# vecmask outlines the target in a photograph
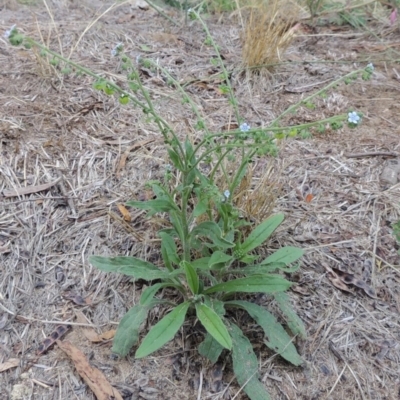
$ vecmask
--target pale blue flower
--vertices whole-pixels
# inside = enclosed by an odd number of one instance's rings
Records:
[[[374,69],[374,65],[371,63],[370,62],[367,66],[367,68],[371,70],[372,72]]]
[[[250,125],[246,123],[242,123],[239,128],[240,128],[241,133],[242,132],[246,132],[250,130],[251,129]]]
[[[116,56],[117,56],[122,49],[123,48],[123,44],[122,43],[118,43],[111,51],[111,55],[115,57]]]
[[[230,196],[230,191],[229,190],[225,190],[224,192],[224,196],[227,200]]]
[[[4,36],[7,40],[10,37],[13,31],[16,27],[15,23],[11,28],[5,31]]]
[[[348,122],[353,124],[357,125],[361,119],[357,112],[353,111],[348,113]]]

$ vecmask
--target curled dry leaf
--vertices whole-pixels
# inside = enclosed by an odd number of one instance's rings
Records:
[[[127,222],[131,222],[131,216],[129,212],[125,206],[121,204],[117,204],[117,206],[119,210],[122,215],[124,220]]]
[[[83,352],[69,342],[57,341],[58,345],[67,355],[73,362],[78,373],[93,392],[98,400],[108,400],[112,399],[119,400],[124,400],[117,389],[113,388],[101,371],[91,366],[87,360]]]
[[[116,330],[110,330],[97,335],[96,331],[92,328],[87,327],[89,328],[84,327],[86,328],[82,328],[83,335],[89,340],[92,342],[96,343],[101,342],[112,339],[115,336]],[[79,323],[85,324],[86,323],[90,323],[90,322],[82,312],[78,310],[75,310],[75,314],[77,318],[76,321]]]
[[[346,284],[350,284],[355,286],[361,289],[370,297],[376,299],[376,295],[374,290],[361,279],[357,278],[355,275],[332,267],[332,271],[338,276],[340,280]]]
[[[60,325],[55,328],[55,329],[51,334],[51,335],[46,338],[38,348],[37,351],[37,355],[42,355],[48,351],[50,347],[52,347],[56,341],[66,334],[72,327],[69,325]]]
[[[0,365],[0,372],[3,372],[7,370],[18,366],[20,361],[20,360],[16,358],[11,358],[5,362],[1,364]]]

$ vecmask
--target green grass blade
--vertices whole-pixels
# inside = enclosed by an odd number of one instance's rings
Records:
[[[251,344],[247,337],[245,337],[240,329],[234,324],[230,324],[229,331],[233,340],[233,344],[232,357],[234,373],[239,384],[251,400],[270,400],[270,397],[263,384],[258,379],[259,374],[258,371],[258,361]]]
[[[260,325],[268,339],[265,343],[270,349],[276,352],[288,361],[297,366],[301,365],[303,361],[296,349],[290,337],[280,323],[276,320],[275,316],[259,305],[245,301],[230,301],[225,303],[227,305],[233,305],[245,309],[252,318]]]
[[[169,341],[173,339],[173,338],[184,322],[187,311],[191,303],[187,302],[184,302],[175,308],[155,325],[151,329],[146,336],[137,350],[135,356],[137,358],[142,358],[152,353],[160,348]]]
[[[209,333],[213,336],[215,340],[225,348],[230,350],[232,347],[232,341],[227,329],[221,318],[219,316],[214,310],[203,303],[196,303],[196,314],[200,321],[207,331]]]
[[[288,325],[293,334],[296,334],[303,338],[306,338],[306,329],[303,322],[293,309],[290,303],[290,299],[288,293],[274,293],[274,297],[278,305],[281,310]]]
[[[141,325],[146,318],[149,310],[149,308],[140,304],[137,304],[128,311],[121,320],[118,326],[116,334],[114,338],[113,343],[112,352],[117,354],[123,357],[127,355],[132,347],[137,343],[139,336],[139,329]]]
[[[198,350],[199,354],[209,359],[211,362],[213,364],[217,362],[220,355],[224,348],[224,347],[219,344],[214,338],[211,334],[207,333],[207,334],[204,341],[199,345]]]
[[[248,277],[240,278],[215,285],[205,290],[203,293],[208,294],[218,292],[223,292],[230,293],[237,292],[254,293],[258,292],[263,293],[270,293],[284,291],[291,287],[292,283],[286,280],[279,275],[269,274],[271,275],[255,275]]]
[[[137,258],[128,256],[111,257],[91,256],[88,261],[97,268],[103,271],[121,273],[135,278],[136,279],[152,280],[159,279],[167,279],[169,275],[168,271],[163,271],[153,264]]]
[[[270,237],[273,232],[282,222],[284,218],[284,214],[277,214],[270,217],[255,228],[250,234],[244,242],[244,243],[240,245],[240,250],[246,253],[254,249],[259,246]]]

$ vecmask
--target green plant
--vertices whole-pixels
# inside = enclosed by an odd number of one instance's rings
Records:
[[[267,399],[268,395],[258,376],[258,362],[250,342],[239,327],[235,324],[227,310],[238,309],[246,311],[265,332],[265,345],[296,366],[303,363],[289,334],[270,312],[246,299],[244,295],[258,292],[270,294],[280,309],[292,334],[305,337],[304,325],[292,308],[286,291],[292,284],[281,275],[296,271],[300,267],[294,264],[303,254],[303,250],[292,247],[283,247],[263,259],[256,252],[284,220],[283,214],[272,215],[254,227],[251,223],[241,217],[241,211],[235,203],[236,193],[241,188],[250,163],[257,155],[276,154],[275,135],[287,136],[308,135],[311,128],[329,124],[339,124],[348,119],[349,124],[357,125],[361,119],[355,111],[312,123],[291,126],[279,126],[284,117],[346,79],[365,72],[372,74],[372,67],[352,72],[290,107],[265,128],[253,128],[241,119],[238,104],[218,48],[205,24],[195,12],[194,17],[201,23],[208,43],[213,47],[225,81],[224,92],[235,113],[239,129],[215,133],[210,131],[196,104],[170,72],[151,59],[136,60],[143,66],[160,71],[169,86],[173,86],[184,104],[190,108],[197,123],[198,141],[192,141],[187,137],[181,140],[170,125],[157,111],[150,93],[144,86],[135,63],[124,53],[122,44],[118,44],[112,51],[112,55],[120,57],[122,70],[127,74],[126,89],[67,59],[30,38],[23,35],[14,27],[6,32],[11,44],[33,47],[64,73],[78,72],[95,78],[94,88],[108,95],[117,95],[121,105],[131,103],[140,108],[149,120],[157,126],[164,139],[171,166],[167,166],[164,182],[148,182],[156,197],[148,201],[129,201],[129,206],[146,210],[149,217],[162,212],[168,221],[158,233],[161,243],[162,264],[157,265],[135,257],[91,257],[90,262],[101,271],[122,273],[136,279],[146,280],[150,285],[142,292],[139,302],[131,308],[121,320],[114,341],[112,351],[124,357],[138,343],[141,326],[152,308],[161,303],[170,311],[152,327],[136,350],[135,357],[140,358],[153,353],[173,338],[186,319],[195,315],[204,327],[207,334],[198,349],[201,354],[215,363],[224,348],[231,351],[234,372],[239,383],[252,400]],[[157,293],[168,287],[177,291],[174,301],[156,297]],[[200,164],[208,164],[210,173],[203,173]],[[230,175],[228,166],[236,162],[234,173]]]

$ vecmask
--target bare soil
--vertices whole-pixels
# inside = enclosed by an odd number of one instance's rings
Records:
[[[146,181],[162,177],[167,161],[165,147],[156,129],[138,109],[119,105],[117,100],[92,90],[92,78],[62,75],[30,50],[14,48],[0,38],[0,326],[0,365],[16,358],[16,367],[0,371],[0,399],[95,399],[73,365],[56,344],[38,357],[38,346],[60,325],[72,325],[64,338],[82,350],[93,366],[101,370],[126,399],[246,399],[234,380],[228,357],[212,367],[197,355],[195,345],[202,337],[190,320],[168,346],[147,359],[135,360],[133,355],[122,360],[112,357],[110,339],[96,344],[87,338],[85,328],[100,333],[115,329],[122,316],[136,301],[144,285],[121,276],[99,272],[87,262],[90,255],[135,255],[153,261],[159,260],[155,231],[140,211],[130,209],[132,222],[124,222],[117,205],[143,194]],[[294,307],[306,325],[308,339],[295,341],[305,366],[296,369],[268,350],[251,320],[243,319],[260,361],[260,376],[274,399],[400,399],[400,260],[390,224],[400,219],[400,183],[385,184],[379,177],[387,161],[400,153],[400,108],[399,27],[380,27],[378,37],[343,26],[308,27],[304,25],[270,78],[248,77],[239,71],[241,60],[240,25],[236,15],[206,19],[230,71],[242,114],[251,126],[264,126],[287,107],[335,78],[373,61],[375,69],[372,79],[340,86],[315,102],[315,110],[305,108],[285,121],[291,124],[311,121],[355,109],[365,115],[358,129],[344,128],[315,135],[311,138],[281,140],[279,156],[257,160],[258,176],[271,165],[281,187],[274,210],[284,212],[287,218],[264,251],[291,244],[306,249],[299,272],[289,278],[297,283],[290,292]],[[49,3],[54,23],[43,5],[24,6],[14,1],[1,6],[0,30],[5,31],[14,23],[24,32],[67,56],[73,48],[71,59],[121,83],[124,76],[117,59],[111,56],[111,49],[122,41],[131,57],[148,56],[157,59],[181,81],[202,110],[212,130],[218,131],[235,121],[226,98],[218,91],[217,69],[209,63],[214,50],[204,45],[204,33],[197,23],[184,24],[183,16],[171,9],[168,14],[180,22],[177,27],[152,10],[139,10],[126,2],[100,16],[112,2],[71,1]],[[183,135],[192,135],[195,120],[158,73],[144,72],[142,76],[163,116]],[[340,290],[332,284],[328,270],[333,267],[356,275],[377,293],[374,299],[353,284]],[[23,188],[55,182],[52,186],[34,194],[21,194]],[[159,308],[152,313],[144,331],[166,311]],[[258,301],[278,313],[271,299],[264,295]],[[81,35],[97,17],[98,21]]]

